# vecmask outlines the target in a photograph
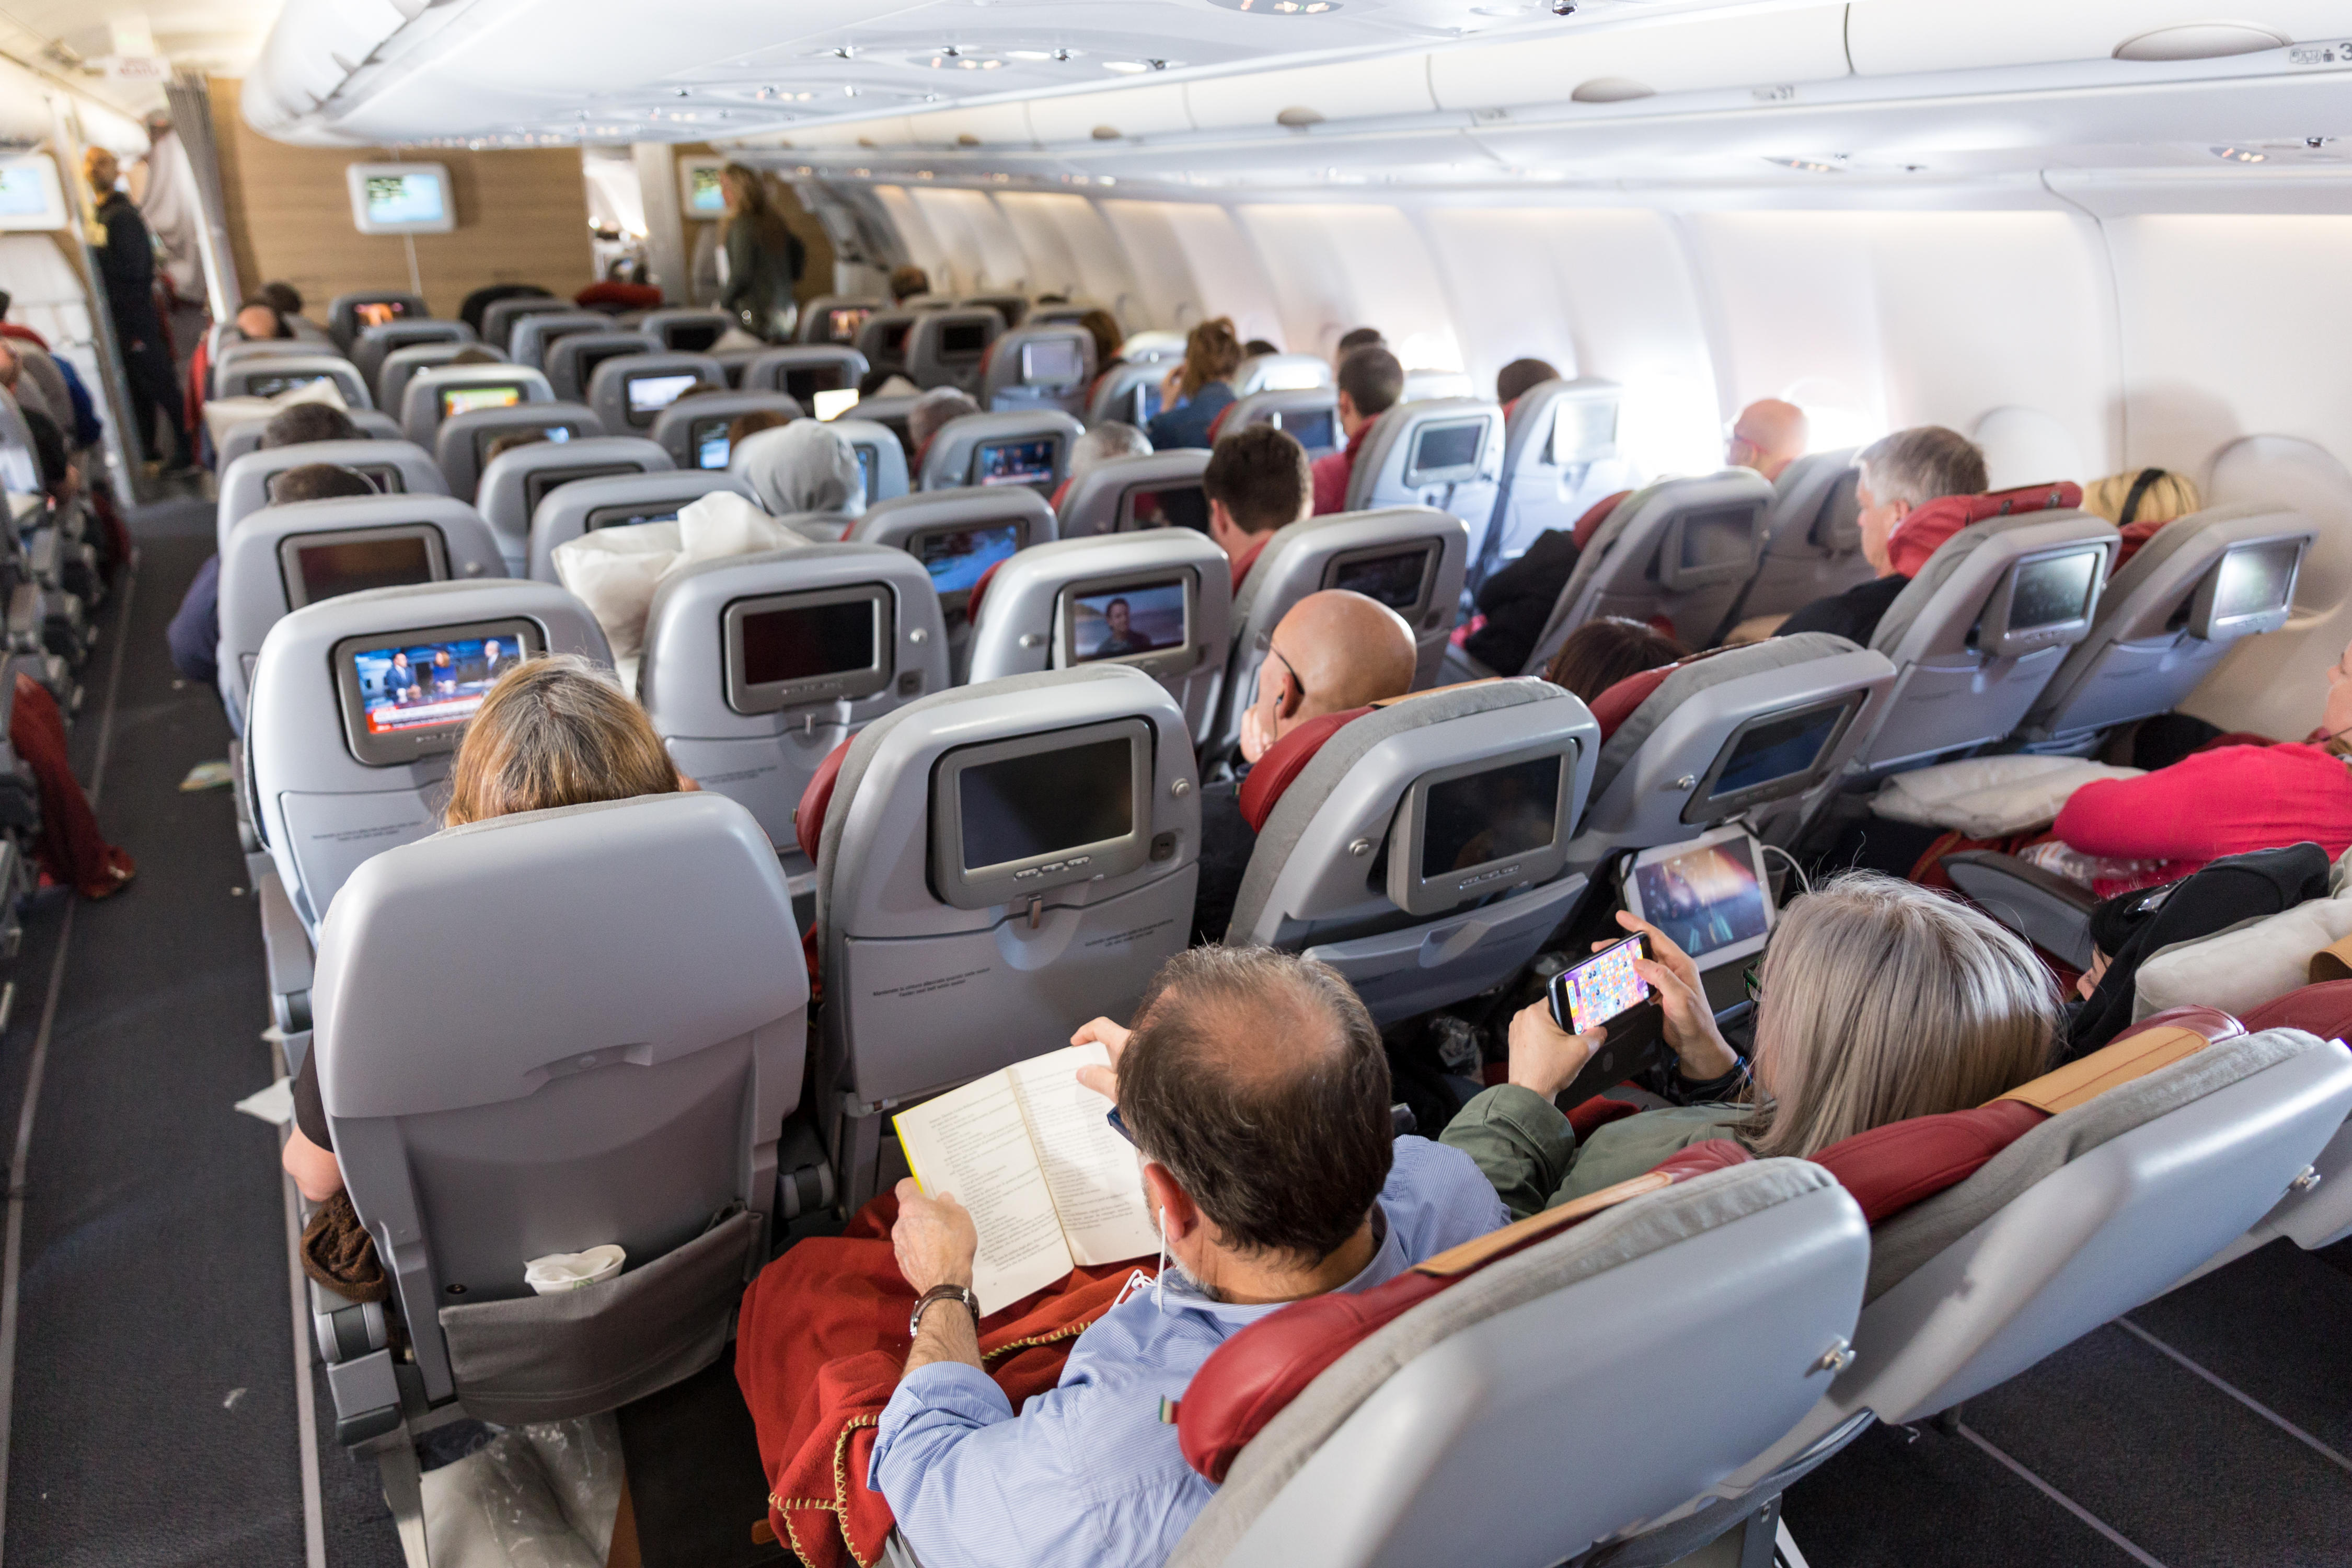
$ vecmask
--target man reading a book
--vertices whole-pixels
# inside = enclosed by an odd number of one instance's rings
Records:
[[[977,1240],[972,1216],[951,1195],[901,1183],[892,1242],[905,1279],[919,1293],[948,1288],[922,1314],[901,1378],[881,1416],[868,1477],[926,1568],[1160,1563],[1168,1557],[1215,1489],[1186,1465],[1161,1402],[1180,1400],[1197,1368],[1233,1333],[1297,1299],[1376,1287],[1432,1255],[1499,1227],[1507,1217],[1493,1190],[1464,1155],[1422,1139],[1391,1137],[1390,1075],[1379,1035],[1360,999],[1328,966],[1266,948],[1203,947],[1171,958],[1147,990],[1131,1032],[1098,1018],[1076,1037],[1107,1047],[1110,1067],[1082,1069],[1087,1086],[1114,1099],[1133,1142],[1167,1259],[1157,1286],[1137,1289],[1077,1337],[1056,1387],[1015,1410],[982,1367],[972,1312],[951,1291],[971,1285]]]

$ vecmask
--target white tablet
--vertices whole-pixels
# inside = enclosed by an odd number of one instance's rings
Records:
[[[1655,926],[1706,970],[1751,955],[1764,948],[1776,915],[1760,843],[1741,827],[1727,826],[1692,840],[1646,850],[1635,858],[1625,880],[1624,907]]]

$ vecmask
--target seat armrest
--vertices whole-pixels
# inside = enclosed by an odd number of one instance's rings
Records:
[[[274,870],[262,877],[256,885],[267,958],[273,1019],[279,1029],[289,1035],[310,1029],[310,994],[312,979],[312,954],[309,936]]]
[[[2090,915],[2099,900],[2091,890],[2014,856],[1970,849],[1941,857],[1939,863],[1958,889],[1994,918],[2078,971],[2089,969],[2094,950],[2088,931]]]

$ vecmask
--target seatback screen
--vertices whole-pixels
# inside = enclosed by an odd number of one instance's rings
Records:
[[[1709,508],[1686,514],[1682,521],[1679,566],[1685,572],[1747,563],[1752,552],[1751,536],[1757,513],[1748,507]]]
[[[1013,485],[1051,486],[1055,478],[1055,443],[1050,437],[1028,440],[982,444],[976,450],[972,464],[973,483],[982,487]]]
[[[1748,729],[1718,773],[1711,793],[1717,796],[1739,793],[1802,773],[1814,766],[1850,708],[1842,703],[1814,709]]]
[[[247,395],[266,398],[274,397],[297,388],[331,381],[331,375],[327,374],[301,374],[249,377],[247,383]]]
[[[949,322],[941,326],[940,352],[943,357],[975,357],[984,353],[988,342],[988,333],[984,324],[978,322]]]
[[[520,430],[530,430],[532,426],[508,426],[479,430],[475,433],[476,459],[478,467],[487,466],[489,461],[489,448],[503,437]],[[536,428],[547,443],[566,443],[572,437],[572,431],[567,426],[550,426]]]
[[[587,513],[583,521],[585,529],[590,531],[614,527],[635,526],[657,522],[676,522],[680,507],[672,503],[664,510],[664,503],[649,502],[635,506],[622,505],[593,509]]]
[[[912,551],[924,563],[936,591],[941,594],[968,592],[990,567],[1012,556],[1018,550],[1022,527],[1016,522],[996,526],[938,531],[918,535],[912,542]]]
[[[775,609],[744,616],[740,621],[743,679],[751,686],[801,680],[870,668],[875,665],[879,604],[870,597],[833,604]]]
[[[2103,555],[2098,552],[2085,551],[2026,563],[2018,570],[2010,608],[2009,626],[2011,632],[2062,624],[2084,617]]]
[[[835,342],[845,343],[854,342],[860,330],[872,313],[871,309],[855,308],[835,308],[828,311],[827,330],[829,337]]]
[[[517,406],[523,401],[524,388],[517,384],[447,385],[438,391],[441,416],[446,419],[463,414],[484,409]]]
[[[1552,464],[1563,466],[1591,461],[1614,446],[1619,408],[1613,400],[1564,399],[1558,403],[1549,457]]]
[[[1305,411],[1277,412],[1272,421],[1276,426],[1292,435],[1303,447],[1312,450],[1331,448],[1338,445],[1335,411],[1328,409]]]
[[[912,326],[911,322],[900,321],[886,325],[882,334],[881,349],[884,353],[896,356],[904,354],[908,335]]]
[[[1208,503],[1203,490],[1197,484],[1167,489],[1129,490],[1122,499],[1123,516],[1118,527],[1123,531],[1180,526],[1204,533],[1208,531]]]
[[[1766,934],[1769,921],[1764,889],[1757,876],[1754,860],[1741,842],[1703,844],[1680,855],[1633,868],[1641,912],[1687,954],[1696,957]]]
[[[959,775],[962,865],[969,871],[1121,837],[1133,831],[1133,745],[1120,737],[968,767]]]
[[[1185,641],[1185,584],[1181,581],[1125,586],[1113,591],[1072,595],[1071,657],[1074,662],[1087,662],[1157,652],[1181,647]]]
[[[787,368],[783,374],[783,391],[804,407],[814,411],[818,393],[840,391],[845,383],[844,368],[837,363]]]
[[[708,352],[725,331],[724,323],[714,321],[674,321],[664,328],[664,340],[667,348],[676,352],[695,353]]]
[[[382,736],[450,729],[466,722],[479,708],[492,683],[526,657],[520,639],[488,637],[435,642],[397,642],[352,653],[367,735]]]
[[[1371,558],[1339,563],[1332,570],[1327,586],[1364,595],[1402,612],[1418,608],[1430,552],[1425,547]]]
[[[295,546],[294,554],[304,602],[311,604],[340,595],[375,588],[415,584],[437,580],[426,539],[416,533],[401,532],[376,539],[344,538],[332,542]]]
[[[1021,379],[1024,384],[1065,385],[1077,381],[1084,374],[1084,353],[1080,343],[1071,339],[1052,339],[1024,343],[1021,347]]]
[[[525,477],[526,509],[533,512],[549,493],[563,485],[579,480],[638,473],[642,471],[633,466],[606,466],[591,468],[537,470]]]
[[[2219,567],[2211,619],[2223,622],[2277,612],[2286,608],[2294,588],[2300,552],[2300,542],[2287,541],[2228,552]]]
[[[386,325],[406,314],[407,303],[404,300],[359,303],[354,308],[354,319],[362,329]],[[379,221],[393,221],[389,216],[373,211],[375,180],[370,179],[372,216]]]
[[[1555,840],[1559,815],[1560,764],[1557,757],[1540,757],[1444,781],[1427,787],[1421,873],[1426,880],[1546,848]]]
[[[690,428],[688,446],[695,455],[696,468],[705,470],[719,470],[727,468],[731,456],[730,420],[724,417],[695,422]]]
[[[1420,483],[1475,474],[1485,426],[1483,418],[1426,426],[1416,434],[1408,469],[1407,483]]]
[[[632,418],[639,421],[671,405],[678,397],[699,383],[698,375],[691,372],[666,374],[633,376],[625,380],[625,397],[627,409]]]
[[[648,348],[616,345],[582,349],[577,359],[577,374],[580,386],[585,387],[589,384],[597,367],[609,360],[649,352]]]

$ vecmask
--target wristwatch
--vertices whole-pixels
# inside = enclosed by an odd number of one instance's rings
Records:
[[[976,1331],[982,1315],[976,1295],[969,1287],[942,1283],[930,1289],[917,1302],[910,1316],[909,1326],[910,1340],[919,1334],[923,1317],[927,1310],[936,1303],[945,1301],[958,1302],[969,1310]]]

